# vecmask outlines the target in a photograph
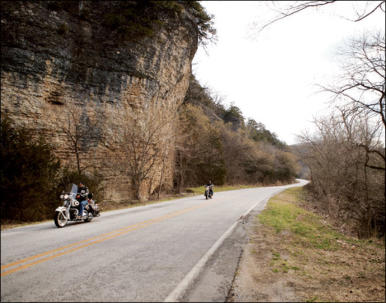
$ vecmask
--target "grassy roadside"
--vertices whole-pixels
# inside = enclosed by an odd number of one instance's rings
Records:
[[[204,185],[199,187],[193,187],[187,188],[185,193],[165,196],[158,199],[141,202],[132,201],[120,202],[116,202],[104,201],[99,204],[102,212],[106,212],[114,210],[130,208],[135,207],[148,205],[157,203],[164,202],[190,196],[200,195],[204,195]],[[24,226],[29,225],[52,221],[53,220],[43,220],[45,221],[31,222],[25,222],[21,223],[17,222],[5,222],[1,224],[1,230]],[[248,188],[261,187],[257,185],[225,185],[223,186],[215,186],[215,192],[234,190]]]
[[[319,216],[304,209],[303,188],[291,188],[270,199],[265,210],[260,213],[252,224],[248,248],[247,260],[241,263],[236,283],[236,301],[242,296],[242,292],[247,293],[252,288],[260,290],[252,295],[254,301],[290,301],[290,300],[311,302],[320,301],[350,301],[385,301],[385,247],[383,241],[373,239],[361,240],[349,237],[336,230]],[[253,266],[253,270],[245,268],[246,264]]]

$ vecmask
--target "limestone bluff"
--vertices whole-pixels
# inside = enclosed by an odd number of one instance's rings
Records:
[[[159,110],[164,112],[162,116],[174,117],[178,107],[182,102],[188,87],[192,60],[197,48],[199,37],[197,20],[184,2],[173,7],[168,3],[143,1],[1,1],[1,48],[2,56],[1,85],[1,112],[6,114],[15,121],[46,135],[47,139],[54,144],[56,152],[64,164],[74,168],[75,156],[69,147],[66,135],[60,126],[68,124],[68,108],[76,109],[83,120],[98,119],[95,113],[101,114],[99,123],[94,124],[95,135],[88,138],[88,142],[81,142],[87,147],[82,153],[82,169],[87,172],[88,165],[103,175],[106,199],[119,200],[133,197],[129,177],[118,170],[107,168],[104,164],[126,120],[117,118],[123,109],[130,110],[134,116],[143,112],[152,104],[160,104]],[[173,177],[174,140],[169,140],[160,147],[167,152],[164,172],[165,186],[171,188]],[[160,162],[152,168],[151,178],[140,189],[145,197],[154,191],[160,180]],[[173,132],[174,124],[170,124],[168,132]]]

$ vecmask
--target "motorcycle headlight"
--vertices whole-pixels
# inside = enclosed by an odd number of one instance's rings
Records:
[[[69,197],[69,195],[65,194],[64,197],[64,199],[68,199]]]
[[[64,195],[60,195],[60,199],[64,199]]]

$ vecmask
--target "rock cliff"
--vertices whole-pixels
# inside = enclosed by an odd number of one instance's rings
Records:
[[[1,50],[2,54],[1,87],[1,113],[6,113],[17,123],[25,125],[47,136],[64,164],[76,169],[76,155],[71,147],[71,137],[65,132],[75,125],[76,116],[83,125],[92,125],[87,137],[81,138],[81,169],[87,172],[89,166],[103,174],[106,199],[119,200],[132,198],[130,178],[118,170],[107,169],[105,163],[114,143],[111,137],[118,136],[126,121],[114,118],[124,110],[131,111],[132,116],[146,111],[150,104],[161,104],[160,109],[172,118],[178,106],[182,102],[188,87],[192,60],[197,48],[198,38],[197,26],[193,16],[183,7],[176,11],[167,7],[151,7],[151,12],[139,1],[38,1],[1,1]],[[173,140],[169,140],[162,148],[168,152],[164,176],[166,185],[171,187],[173,162]],[[159,165],[153,168],[152,178],[142,189],[144,197],[153,192],[161,179]],[[140,24],[141,13],[145,23]],[[125,21],[134,20],[137,24]],[[172,125],[169,131],[173,132]]]

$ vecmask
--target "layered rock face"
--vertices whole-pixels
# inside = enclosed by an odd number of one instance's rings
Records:
[[[119,200],[132,198],[130,179],[126,174],[105,165],[109,161],[108,156],[126,123],[125,119],[114,119],[124,111],[131,111],[131,116],[146,112],[151,105],[158,104],[158,109],[172,119],[178,106],[182,103],[188,86],[192,60],[197,48],[197,31],[188,11],[183,11],[178,19],[165,15],[160,15],[162,22],[155,30],[154,35],[139,37],[132,39],[122,39],[118,30],[105,25],[106,14],[119,10],[120,2],[76,1],[65,7],[53,7],[51,2],[2,1],[1,6],[1,42],[2,60],[1,83],[1,111],[13,119],[15,123],[22,124],[47,135],[47,139],[55,145],[56,151],[64,164],[76,168],[74,151],[71,147],[69,135],[64,131],[70,129],[77,115],[81,123],[95,122],[91,131],[94,135],[82,138],[81,168],[87,170],[87,166],[97,170],[104,176],[105,199]],[[162,147],[167,153],[163,177],[167,186],[171,186],[173,162],[173,140],[169,140]],[[151,179],[142,189],[144,197],[149,194],[158,186],[161,176],[159,164],[154,166]],[[174,131],[172,122],[169,127],[169,133]]]

